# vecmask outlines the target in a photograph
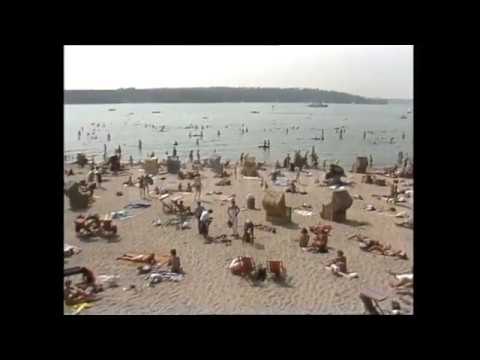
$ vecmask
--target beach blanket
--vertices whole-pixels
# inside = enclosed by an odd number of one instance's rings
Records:
[[[149,203],[137,202],[133,202],[128,204],[123,208],[127,209],[131,209],[146,208],[151,206],[151,204]]]
[[[294,212],[302,216],[310,216],[314,213],[312,211],[302,210],[296,209]]]
[[[130,215],[126,210],[122,210],[115,212],[111,212],[111,214],[110,214],[112,219],[124,220],[130,218],[134,217],[134,215]]]
[[[167,281],[178,282],[182,280],[183,280],[184,276],[183,274],[180,274],[167,271],[159,271],[157,270],[156,272],[149,274],[146,278],[146,280],[148,280],[154,283],[162,281]]]

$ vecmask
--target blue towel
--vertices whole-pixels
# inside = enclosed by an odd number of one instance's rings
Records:
[[[125,208],[129,209],[144,208],[150,207],[151,205],[150,203],[134,202],[135,203],[130,203],[123,208]]]

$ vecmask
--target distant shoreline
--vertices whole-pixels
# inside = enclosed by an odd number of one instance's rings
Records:
[[[371,98],[340,92],[315,89],[283,88],[241,88],[214,87],[210,88],[175,88],[141,89],[130,88],[113,90],[64,90],[64,104],[110,104],[133,103],[257,103],[309,103],[364,104],[388,104],[388,99]]]

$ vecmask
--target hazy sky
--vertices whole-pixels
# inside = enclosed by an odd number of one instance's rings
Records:
[[[123,87],[148,88],[171,87],[206,87],[213,86],[252,87],[297,87],[341,91],[368,97],[397,98],[413,98],[413,45],[319,45],[311,46],[290,45],[288,46],[68,46],[64,47],[65,61],[65,89],[115,89]]]

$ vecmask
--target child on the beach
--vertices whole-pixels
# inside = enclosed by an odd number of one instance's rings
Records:
[[[176,273],[181,273],[182,271],[182,269],[180,263],[180,259],[176,254],[176,249],[171,249],[170,253],[170,257],[168,261],[167,265],[170,266],[170,271]]]

